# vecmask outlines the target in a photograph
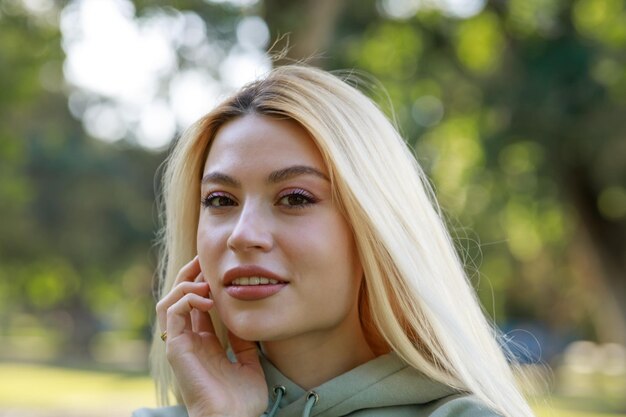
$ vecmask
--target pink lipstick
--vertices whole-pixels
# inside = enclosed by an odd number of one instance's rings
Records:
[[[226,292],[234,298],[245,301],[251,301],[260,300],[272,296],[284,288],[289,282],[272,272],[259,266],[253,265],[243,265],[229,270],[225,273],[222,281]]]

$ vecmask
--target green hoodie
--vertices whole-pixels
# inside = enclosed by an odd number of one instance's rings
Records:
[[[474,397],[458,391],[430,379],[406,364],[394,352],[379,357],[329,381],[308,392],[289,380],[262,355],[261,362],[271,394],[267,411],[263,416],[274,417],[335,417],[339,416],[378,417],[498,417],[495,413]],[[133,417],[188,417],[184,406],[175,406],[156,409],[142,409],[133,413]],[[275,387],[285,387],[284,395],[274,395]]]

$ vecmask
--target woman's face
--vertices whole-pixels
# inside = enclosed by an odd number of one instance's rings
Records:
[[[328,174],[320,154],[307,132],[295,122],[256,115],[246,115],[228,123],[219,130],[211,146],[204,168],[201,190],[202,205],[198,224],[197,245],[201,268],[210,286],[215,305],[225,325],[236,335],[246,340],[277,341],[307,335],[321,336],[346,326],[359,326],[357,302],[359,285],[363,273],[350,227],[333,202]]]

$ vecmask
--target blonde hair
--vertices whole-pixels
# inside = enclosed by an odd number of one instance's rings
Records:
[[[277,68],[264,78],[245,87],[197,122],[180,138],[168,160],[163,180],[163,197],[165,222],[161,237],[163,254],[160,272],[160,297],[169,291],[180,268],[196,254],[195,240],[200,204],[200,178],[211,141],[221,126],[229,121],[247,114],[257,114],[292,119],[304,127],[314,140],[326,163],[336,199],[353,229],[365,275],[359,301],[362,324],[374,349],[379,353],[391,349],[413,367],[437,381],[476,395],[488,406],[504,416],[533,416],[532,412],[515,384],[511,368],[497,339],[497,332],[484,315],[453,244],[426,178],[413,155],[393,125],[369,98],[342,80],[324,71],[302,66],[293,65]],[[164,347],[156,328],[152,351],[152,365],[162,404],[167,402],[171,392],[180,400],[177,385],[165,356]],[[213,312],[212,320],[222,336],[225,327]]]

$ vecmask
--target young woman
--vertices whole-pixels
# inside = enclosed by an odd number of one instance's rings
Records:
[[[162,237],[164,251],[153,355],[153,370],[164,405],[172,392],[180,405],[135,411],[135,416],[387,416],[532,416],[532,412],[514,384],[511,368],[497,340],[497,334],[483,315],[420,167],[396,130],[371,100],[339,78],[320,70],[299,66],[284,66],[244,88],[199,121],[179,140],[169,159],[164,178],[165,227]]]

